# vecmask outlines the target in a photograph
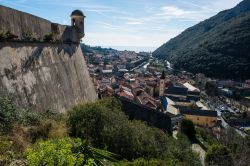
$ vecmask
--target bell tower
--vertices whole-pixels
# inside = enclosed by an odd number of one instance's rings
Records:
[[[165,71],[163,69],[162,74],[160,78],[160,82],[159,91],[159,95],[160,97],[164,95],[165,87],[165,77],[166,79],[165,75]]]
[[[74,10],[71,15],[71,26],[75,28],[78,34],[79,40],[80,42],[81,38],[83,38],[85,36],[84,27],[84,21],[85,17],[82,11],[78,10]]]

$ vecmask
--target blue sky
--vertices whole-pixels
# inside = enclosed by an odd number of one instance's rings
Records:
[[[79,9],[83,11],[86,16],[85,25],[85,31],[86,35],[83,41],[84,43],[95,46],[121,46],[126,47],[130,46],[139,47],[158,47],[187,28],[216,14],[220,11],[231,8],[238,4],[242,0],[0,0],[0,4],[7,6],[36,15],[57,23],[66,24],[70,25],[70,13],[75,9]]]

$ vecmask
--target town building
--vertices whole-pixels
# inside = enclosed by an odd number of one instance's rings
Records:
[[[165,79],[166,79],[165,75],[165,71],[162,71],[162,74],[160,78],[159,92],[159,96],[163,96],[164,95],[165,87]]]
[[[189,120],[190,120],[196,125],[204,127],[215,127],[217,124],[217,113],[216,111],[208,110],[195,109],[188,107],[178,106],[174,106],[179,112],[181,114],[185,116],[183,117]]]

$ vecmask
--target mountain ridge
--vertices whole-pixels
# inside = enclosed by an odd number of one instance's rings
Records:
[[[250,49],[249,45],[250,37],[250,0],[244,0],[235,7],[231,9],[220,12],[216,15],[187,29],[179,35],[166,43],[153,52],[153,56],[162,59],[167,59],[172,62],[175,68],[182,69],[195,73],[203,73],[209,76],[219,78],[226,78],[243,79],[250,78]]]

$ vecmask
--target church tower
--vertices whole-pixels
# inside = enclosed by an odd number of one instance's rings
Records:
[[[162,74],[160,78],[160,82],[159,91],[159,97],[163,96],[164,95],[165,87],[165,77],[166,79],[165,75],[165,71],[163,69]]]
[[[85,36],[84,27],[84,19],[85,17],[82,11],[78,10],[74,10],[71,15],[71,26],[75,28],[76,28],[76,30],[78,34],[79,41]]]

